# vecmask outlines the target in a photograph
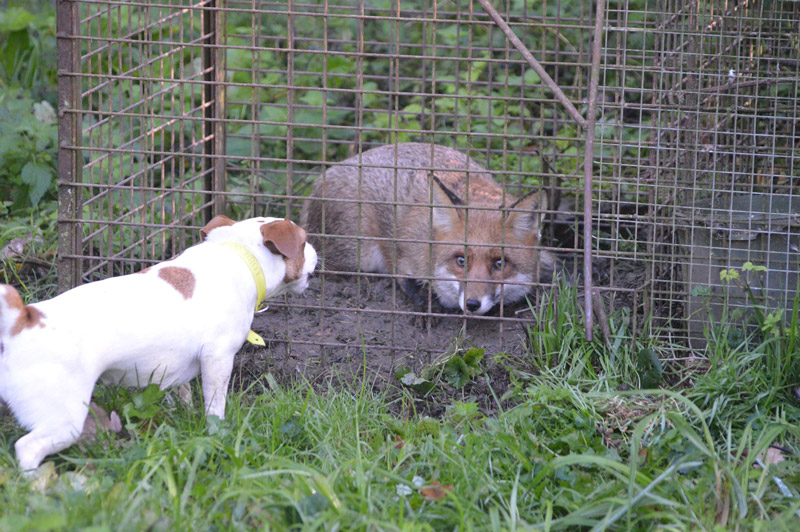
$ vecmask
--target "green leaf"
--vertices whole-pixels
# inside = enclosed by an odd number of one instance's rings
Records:
[[[471,376],[471,371],[461,356],[455,355],[447,361],[444,368],[444,372],[447,382],[452,386],[458,389],[462,388],[469,380]]]
[[[528,69],[525,73],[524,80],[527,85],[535,85],[540,83],[541,79],[539,75],[533,69]]]
[[[35,16],[28,11],[22,8],[10,8],[2,12],[0,10],[0,32],[7,33],[18,31],[24,29],[35,20]]]
[[[279,427],[279,429],[283,436],[289,439],[296,439],[303,434],[303,427],[302,420],[296,416],[292,416],[288,421]]]
[[[0,134],[0,160],[7,156],[5,155],[15,153],[19,148],[22,142],[22,138],[18,135],[14,133],[6,133],[4,134]]]
[[[707,456],[712,457],[714,456],[714,451],[701,436],[679,413],[673,412],[666,412],[665,415],[673,424],[678,432],[685,438],[689,440],[697,449]]]
[[[323,494],[316,492],[300,500],[297,505],[301,513],[301,515],[307,518],[313,518],[331,506],[327,498]]]
[[[478,368],[483,358],[485,353],[485,349],[481,348],[469,348],[463,356],[465,362],[469,367],[474,368]]]
[[[654,350],[645,348],[639,351],[636,360],[636,366],[642,388],[647,389],[656,388],[663,377],[663,371],[662,366],[657,354]]]
[[[395,370],[394,377],[404,385],[414,390],[419,393],[425,394],[434,388],[434,383],[425,378],[416,375],[411,369],[406,366],[400,366]]]
[[[63,529],[67,524],[66,514],[51,511],[51,512],[37,514],[32,518],[29,525],[31,530],[45,531]]]
[[[345,56],[337,55],[329,56],[327,62],[327,71],[330,73],[343,73],[347,74],[353,71],[354,67],[350,59]]]
[[[29,192],[29,199],[34,206],[36,206],[51,184],[53,176],[53,172],[52,168],[32,162],[28,162],[22,169],[21,174],[22,181],[30,187]]]

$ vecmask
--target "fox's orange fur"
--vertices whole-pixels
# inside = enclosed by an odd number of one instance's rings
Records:
[[[539,280],[539,270],[552,271],[553,256],[537,249],[544,212],[547,208],[545,194],[541,191],[520,200],[504,191],[483,167],[456,150],[428,144],[406,143],[374,148],[331,167],[318,178],[301,214],[301,226],[320,236],[310,238],[321,252],[327,271],[397,273],[406,279],[400,284],[406,292],[413,293],[419,284],[429,282],[443,307],[458,308],[470,313],[484,314],[499,302],[512,303],[521,299],[530,291],[530,283]]]

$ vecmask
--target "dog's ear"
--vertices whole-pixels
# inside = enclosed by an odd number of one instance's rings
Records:
[[[235,221],[224,215],[217,215],[207,224],[200,230],[203,239],[206,239],[209,233],[214,229],[223,226],[227,226],[234,225]]]
[[[260,227],[263,239],[263,243],[271,252],[282,255],[287,258],[292,259],[303,253],[304,247],[306,240],[306,232],[301,228],[287,219],[267,223]]]

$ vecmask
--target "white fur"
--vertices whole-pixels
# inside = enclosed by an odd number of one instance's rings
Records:
[[[437,295],[442,305],[447,308],[455,308],[459,307],[464,309],[463,303],[461,302],[462,296],[461,284],[456,277],[449,272],[447,268],[443,266],[435,268],[434,276],[439,279],[432,280],[432,286]]]
[[[531,280],[530,276],[518,273],[506,279],[501,283],[493,284],[494,290],[480,297],[480,307],[473,312],[468,311],[466,306],[467,296],[464,289],[465,283],[458,281],[455,277],[448,273],[446,267],[441,267],[436,270],[436,277],[450,277],[454,281],[434,281],[435,285],[438,290],[440,300],[445,307],[453,308],[457,307],[469,314],[482,315],[488,312],[503,299],[506,304],[512,304],[522,299],[529,293]]]
[[[499,303],[501,298],[507,305],[521,300],[530,293],[531,289],[530,283],[532,282],[532,276],[521,273],[516,273],[504,281],[502,285],[496,285],[495,296],[495,304]]]
[[[299,280],[284,284],[286,265],[284,256],[271,253],[263,244],[260,226],[278,219],[256,218],[212,229],[204,241],[171,260],[152,267],[146,272],[112,278],[80,286],[52,299],[31,305],[44,315],[40,325],[26,328],[12,337],[9,326],[19,309],[9,308],[6,297],[11,288],[0,285],[0,399],[6,401],[21,424],[31,431],[15,443],[16,455],[22,469],[33,470],[48,455],[68,447],[77,440],[86,418],[95,381],[141,387],[153,381],[163,388],[181,386],[200,373],[206,414],[224,417],[227,388],[235,355],[243,344],[252,322],[257,294],[252,274],[240,257],[216,243],[224,241],[240,242],[256,257],[265,275],[267,299],[291,291],[304,291],[318,258],[311,244],[304,244],[305,262]],[[194,292],[188,300],[174,287],[157,275],[164,267],[180,267],[189,270],[195,278]]]
[[[367,241],[361,242],[361,258],[360,269],[363,271],[381,273],[389,273],[389,269],[382,252],[377,243]]]
[[[498,303],[500,298],[497,296],[493,298],[491,294],[487,294],[480,298],[481,305],[473,314],[479,315],[483,315],[494,307],[496,303]]]

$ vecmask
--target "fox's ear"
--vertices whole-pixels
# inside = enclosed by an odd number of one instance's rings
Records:
[[[509,209],[514,209],[508,213],[506,221],[506,226],[517,238],[526,240],[535,235],[537,240],[548,208],[547,194],[545,190],[539,190],[525,196],[510,206]]]
[[[433,227],[437,230],[448,231],[460,223],[464,215],[462,208],[456,208],[464,205],[463,201],[438,178],[432,172],[430,173],[433,201]]]

